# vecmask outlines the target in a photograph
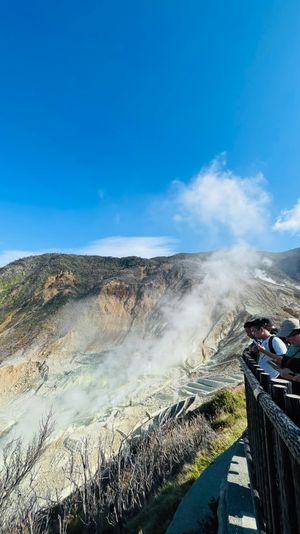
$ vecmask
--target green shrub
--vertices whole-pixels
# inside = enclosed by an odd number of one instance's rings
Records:
[[[228,390],[222,390],[216,394],[212,400],[207,403],[203,405],[202,412],[206,418],[212,421],[223,412],[234,414],[235,413],[236,405],[236,398],[232,391]]]

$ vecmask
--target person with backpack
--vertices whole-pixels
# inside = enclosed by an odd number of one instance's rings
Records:
[[[259,340],[256,344],[259,351],[259,356],[258,363],[273,379],[279,376],[280,372],[272,366],[272,360],[276,361],[276,357],[285,355],[287,351],[287,347],[283,340],[276,335],[271,334],[272,325],[269,319],[261,318],[252,322],[252,331],[255,338]],[[280,364],[279,360],[277,364]]]
[[[296,372],[300,372],[300,323],[298,319],[294,318],[291,318],[284,320],[277,332],[278,337],[280,337],[285,343],[287,347],[286,353],[281,355],[275,354],[269,350],[264,349],[264,353],[283,368],[289,368]]]

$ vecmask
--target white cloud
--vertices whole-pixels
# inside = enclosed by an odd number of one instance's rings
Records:
[[[57,252],[73,254],[108,256],[120,257],[131,256],[137,256],[147,258],[159,256],[169,256],[175,254],[177,251],[175,247],[177,242],[175,239],[163,236],[153,237],[128,237],[120,236],[118,237],[110,237],[97,240],[80,249],[50,249],[41,251],[15,250],[5,250],[0,253],[0,267],[20,258],[47,253]]]
[[[169,237],[109,237],[95,241],[77,253],[92,255],[111,256],[119,257],[130,256],[137,256],[147,258],[158,256],[168,256],[176,253],[175,246],[176,240]]]
[[[294,234],[300,232],[300,200],[299,198],[294,207],[290,210],[282,210],[274,225],[273,224],[273,229],[277,231],[288,232]]]
[[[224,158],[216,158],[209,167],[205,168],[187,185],[180,182],[176,183],[179,191],[177,199],[180,209],[186,220],[197,224],[201,223],[214,229],[221,227],[226,228],[235,237],[243,237],[259,235],[266,226],[266,219],[268,219],[267,207],[271,197],[263,188],[265,177],[260,173],[253,177],[243,178],[224,168],[225,163]]]

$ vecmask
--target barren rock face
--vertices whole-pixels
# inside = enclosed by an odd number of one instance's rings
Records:
[[[52,299],[57,295],[72,296],[75,283],[75,278],[72,272],[65,271],[61,271],[59,274],[48,277],[43,286],[41,290],[39,288],[35,293],[35,298],[42,298],[45,303]]]
[[[8,401],[12,400],[22,393],[26,391],[31,384],[40,380],[39,364],[37,362],[29,360],[30,361],[16,362],[15,364],[7,365],[1,368],[0,379],[1,399]]]

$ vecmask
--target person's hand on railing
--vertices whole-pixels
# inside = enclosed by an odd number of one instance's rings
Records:
[[[296,374],[288,368],[285,368],[280,370],[280,375],[281,377],[286,379],[295,381],[300,382],[300,375]]]

